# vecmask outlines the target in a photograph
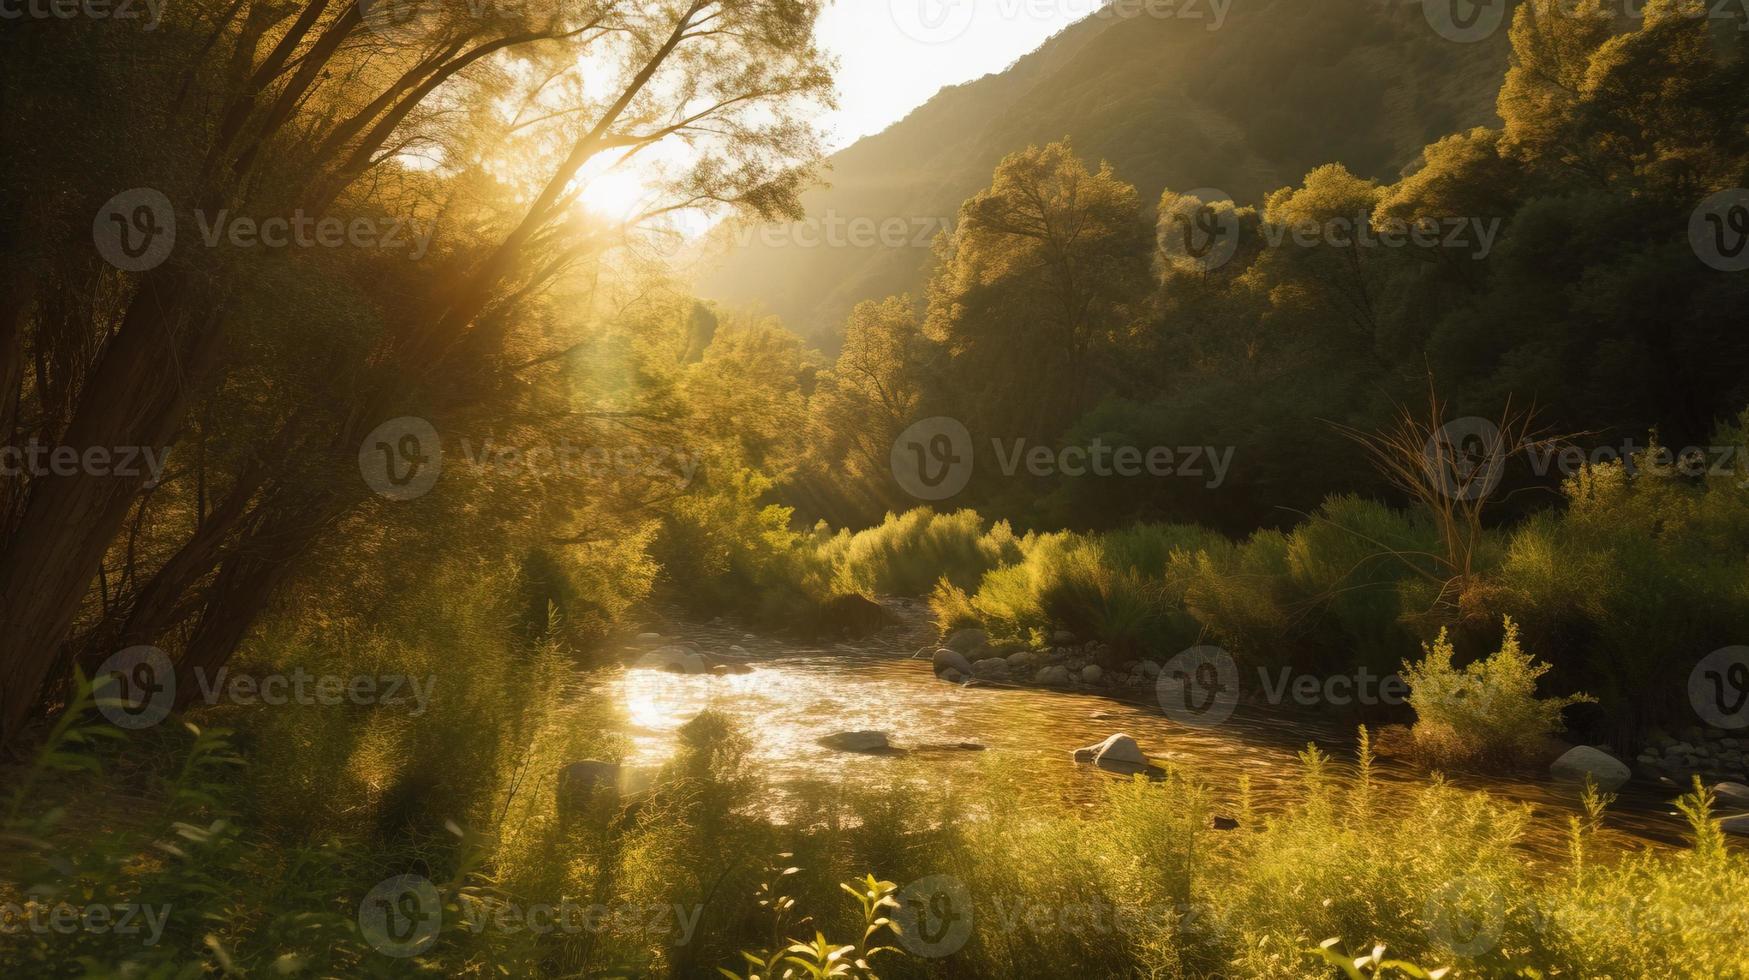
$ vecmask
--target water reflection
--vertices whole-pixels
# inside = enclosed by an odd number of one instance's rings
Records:
[[[906,747],[974,743],[1019,759],[1027,771],[1071,801],[1092,802],[1112,775],[1072,762],[1071,751],[1121,731],[1135,737],[1149,757],[1175,765],[1207,784],[1224,804],[1232,802],[1242,773],[1250,776],[1254,801],[1265,812],[1291,798],[1299,768],[1296,753],[1312,741],[1342,762],[1352,762],[1355,731],[1330,720],[1240,711],[1218,728],[1191,728],[1169,720],[1156,704],[1085,693],[1001,687],[964,687],[935,680],[928,662],[911,656],[934,636],[921,608],[900,604],[901,624],[863,643],[810,646],[775,638],[750,636],[724,625],[665,626],[663,642],[690,641],[719,660],[744,660],[754,671],[739,676],[685,675],[654,669],[626,669],[610,682],[610,692],[629,716],[631,748],[626,763],[634,769],[655,770],[673,753],[676,729],[708,707],[730,716],[750,739],[753,756],[778,793],[835,772],[855,784],[883,786],[894,772],[890,758],[849,754],[823,748],[817,740],[835,732],[869,730],[890,732],[895,746]],[[1456,776],[1451,782],[1534,807],[1529,848],[1552,855],[1564,854],[1567,814],[1577,812],[1577,787],[1536,780]],[[1624,848],[1681,843],[1684,825],[1670,813],[1669,794],[1638,786],[1625,789],[1610,815],[1605,835]],[[943,779],[975,778],[975,754],[943,754],[933,770]],[[1377,778],[1386,785],[1413,785],[1426,777],[1407,766],[1384,759]]]

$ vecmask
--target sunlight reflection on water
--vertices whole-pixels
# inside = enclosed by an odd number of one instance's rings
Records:
[[[674,751],[676,729],[708,707],[729,716],[748,737],[761,771],[778,791],[829,775],[867,786],[882,786],[893,776],[892,758],[843,753],[819,746],[818,739],[840,731],[887,731],[898,748],[974,743],[1012,757],[1069,801],[1091,802],[1113,775],[1072,762],[1071,751],[1120,731],[1129,734],[1158,762],[1174,765],[1212,788],[1223,811],[1233,802],[1241,773],[1250,775],[1256,805],[1266,811],[1293,798],[1299,766],[1295,754],[1311,740],[1344,764],[1353,761],[1353,729],[1319,719],[1260,715],[1243,710],[1220,728],[1189,728],[1167,719],[1157,706],[1083,692],[953,685],[935,679],[927,660],[912,659],[912,652],[932,642],[932,629],[917,606],[900,605],[901,625],[856,644],[809,645],[779,638],[750,636],[722,625],[665,625],[662,643],[691,641],[718,660],[746,662],[754,672],[740,675],[684,675],[649,669],[622,670],[607,686],[629,718],[629,767],[647,772],[660,766]],[[1527,780],[1462,778],[1452,781],[1534,806],[1537,812],[1528,845],[1540,852],[1559,854],[1565,849],[1566,814],[1576,810],[1576,788]],[[1622,846],[1680,843],[1682,826],[1668,815],[1668,799],[1642,789],[1624,795],[1612,812],[1608,831]],[[933,761],[942,779],[974,778],[976,753],[953,753]],[[1425,778],[1408,767],[1386,761],[1378,774],[1382,784],[1410,784]]]

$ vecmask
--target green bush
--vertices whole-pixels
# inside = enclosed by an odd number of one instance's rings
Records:
[[[1007,522],[998,522],[986,531],[983,519],[972,509],[948,514],[938,514],[928,508],[917,508],[899,515],[888,514],[882,524],[859,532],[841,531],[819,548],[821,561],[833,569],[833,590],[847,594],[925,596],[943,579],[960,588],[974,588],[983,575],[994,568],[1020,560],[1023,546]]]
[[[1582,685],[1598,694],[1605,716],[1624,742],[1661,720],[1688,709],[1679,685],[1664,683],[1670,676],[1685,676],[1699,657],[1749,636],[1749,497],[1741,490],[1742,474],[1701,468],[1701,475],[1684,475],[1676,465],[1657,462],[1661,452],[1655,444],[1629,466],[1618,461],[1585,468],[1565,482],[1565,509],[1537,516],[1511,533],[1499,570],[1492,576],[1494,606],[1522,624],[1526,640],[1555,666],[1555,680],[1569,687]],[[1712,438],[1713,446],[1749,446],[1741,421],[1721,428]]]
[[[1586,694],[1544,699],[1537,696],[1537,681],[1552,669],[1521,649],[1518,626],[1508,616],[1504,625],[1504,638],[1498,651],[1461,669],[1453,666],[1454,649],[1444,629],[1419,662],[1405,663],[1401,675],[1410,688],[1409,701],[1417,716],[1413,731],[1417,750],[1438,764],[1478,765],[1512,765],[1533,756],[1547,736],[1564,730],[1562,711],[1574,704],[1595,701]]]

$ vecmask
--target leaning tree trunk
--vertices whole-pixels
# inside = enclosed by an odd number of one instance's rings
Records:
[[[136,460],[135,473],[44,475],[34,479],[18,528],[0,556],[0,746],[11,741],[36,710],[37,698],[107,552],[149,474]],[[216,332],[204,315],[195,325],[185,323],[185,278],[174,271],[148,277],[136,295],[121,328],[86,384],[87,393],[60,443],[84,454],[87,449],[149,448],[156,453],[167,452],[181,422],[190,391],[209,365],[215,348]]]

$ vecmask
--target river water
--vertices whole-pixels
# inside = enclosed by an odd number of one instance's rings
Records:
[[[845,753],[821,747],[817,740],[838,731],[888,731],[896,747],[974,744],[1011,756],[1069,802],[1092,802],[1115,775],[1072,761],[1071,751],[1121,731],[1135,738],[1150,758],[1175,765],[1213,789],[1221,813],[1236,799],[1240,774],[1250,774],[1254,804],[1266,813],[1295,794],[1299,752],[1311,741],[1342,763],[1353,763],[1355,727],[1328,719],[1249,710],[1245,705],[1218,728],[1177,725],[1142,691],[1114,695],[1026,688],[957,685],[938,680],[917,650],[934,647],[934,628],[920,603],[892,601],[897,624],[858,642],[811,645],[780,637],[752,635],[731,624],[660,623],[661,641],[627,642],[626,660],[666,643],[692,641],[717,661],[744,662],[752,672],[730,676],[680,675],[646,668],[616,672],[605,692],[625,711],[631,748],[625,764],[647,778],[673,753],[677,728],[708,706],[734,719],[751,740],[758,766],[778,792],[832,775],[873,786],[886,783],[894,758]],[[1564,854],[1567,815],[1577,812],[1578,788],[1545,780],[1452,775],[1448,782],[1533,808],[1527,849],[1551,856]],[[1625,849],[1681,844],[1686,827],[1670,805],[1676,790],[1632,784],[1622,790],[1606,821],[1605,840]],[[979,752],[945,752],[933,759],[942,779],[977,778]],[[1378,779],[1387,786],[1422,782],[1426,773],[1387,758],[1379,762]]]

